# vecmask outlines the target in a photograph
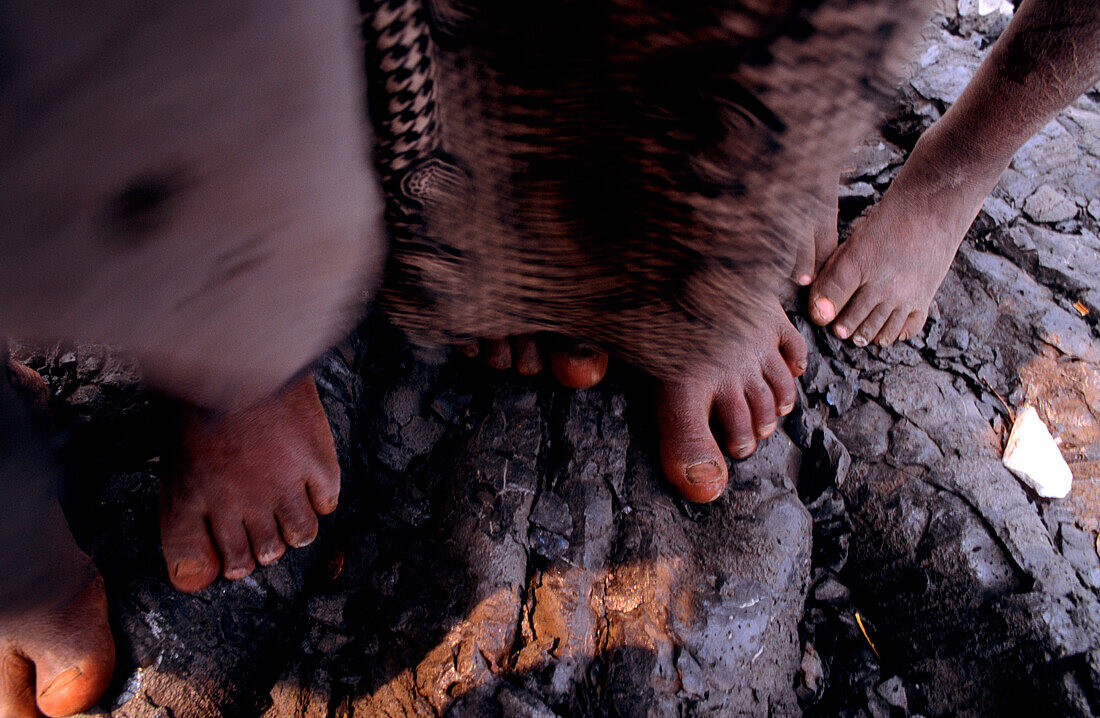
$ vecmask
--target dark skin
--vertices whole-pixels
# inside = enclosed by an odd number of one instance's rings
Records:
[[[955,104],[925,133],[878,205],[855,225],[850,236],[827,260],[810,287],[810,317],[821,326],[831,325],[836,336],[862,347],[872,342],[883,345],[915,336],[923,328],[931,300],[943,280],[964,235],[1016,151],[1054,116],[1100,80],[1100,5],[1090,0],[1025,0]]]
[[[820,324],[832,323],[838,336],[885,343],[915,334],[966,227],[1016,149],[1054,114],[1096,81],[1100,52],[1100,8],[1090,1],[1027,0],[960,100],[923,139],[877,209],[829,259],[811,286],[811,317]],[[261,407],[245,407],[214,430],[206,420],[186,420],[184,472],[167,487],[163,516],[168,564],[177,566],[173,581],[191,591],[220,574],[237,577],[248,573],[260,553],[266,561],[311,532],[287,535],[279,510],[291,496],[307,530],[313,525],[306,514],[326,511],[335,495],[334,466],[307,388],[298,385]],[[752,340],[731,346],[723,365],[701,366],[680,380],[662,383],[658,397],[662,464],[672,484],[693,501],[713,500],[723,492],[727,479],[721,448],[735,456],[747,456],[793,404],[793,379],[804,367],[805,348],[776,302],[774,311],[757,318]],[[0,706],[5,716],[36,716],[39,709],[59,716],[79,711],[95,700],[106,684],[113,658],[101,583],[74,546],[55,550],[49,561],[70,567],[71,583],[39,601],[39,608],[1,619]],[[814,247],[812,263],[803,252],[794,278],[801,284],[832,250],[828,220],[795,240]],[[565,375],[579,385],[603,374],[599,362],[586,359],[565,368]],[[263,466],[273,445],[289,447],[276,463],[276,491],[270,492],[270,474],[241,467]],[[508,344],[508,359],[530,372],[536,365],[528,346]],[[223,499],[231,509],[225,514],[243,528],[235,533],[213,529]],[[495,364],[505,365],[500,342],[485,347]],[[198,571],[180,572],[180,561],[198,560]],[[216,488],[242,475],[250,477],[232,489]],[[59,515],[51,525],[62,538],[68,534]],[[319,504],[313,486],[328,487]],[[720,431],[716,437],[709,426],[712,416]],[[268,427],[255,423],[261,414]]]
[[[268,565],[279,559],[289,547],[307,546],[318,534],[318,516],[334,512],[339,497],[340,475],[333,438],[312,378],[307,375],[292,382],[274,396],[218,415],[185,406],[180,415],[180,457],[174,475],[162,482],[160,502],[161,542],[170,580],[177,589],[191,593],[209,585],[219,574],[230,580],[244,578],[258,565]]]

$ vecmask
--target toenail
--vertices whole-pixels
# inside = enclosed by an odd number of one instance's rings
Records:
[[[246,577],[250,572],[249,568],[237,567],[235,568],[227,568],[224,572],[224,577],[229,580],[236,580]]]
[[[52,692],[63,688],[82,675],[82,671],[76,667],[72,667],[56,676],[40,693],[40,697],[45,697]]]
[[[745,442],[734,447],[734,456],[738,458],[744,458],[751,455],[755,447],[755,442]]]
[[[845,339],[848,335],[848,331],[845,327],[841,325],[837,325],[834,330],[837,337],[841,339]]]
[[[780,415],[785,416],[791,412],[794,407],[794,403],[785,404],[778,409]]]
[[[721,468],[713,461],[703,461],[687,467],[685,473],[688,482],[692,484],[712,484],[721,478]]]
[[[810,284],[812,280],[811,276],[807,274],[804,274],[798,277],[798,283],[802,286],[806,286]]]
[[[772,422],[765,425],[759,429],[759,437],[764,438],[768,436],[775,430],[776,426],[776,422]]]
[[[186,559],[176,562],[174,569],[174,575],[178,578],[190,578],[204,573],[207,569],[207,565],[204,561],[192,559]]]
[[[272,563],[281,557],[281,553],[277,550],[272,549],[263,552],[257,557],[259,562],[264,565]]]
[[[865,347],[867,344],[867,339],[860,335],[856,335],[852,340],[854,344],[858,347]]]
[[[808,367],[808,359],[801,359],[796,362],[796,366],[799,370],[804,372]]]
[[[834,317],[835,313],[835,308],[832,302],[825,298],[820,298],[815,301],[815,306],[819,317],[822,321],[827,322],[831,321]]]

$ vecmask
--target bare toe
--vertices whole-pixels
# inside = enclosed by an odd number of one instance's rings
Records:
[[[753,421],[754,433],[759,440],[771,435],[777,426],[776,418],[777,414],[775,401],[771,390],[764,380],[762,375],[758,377],[752,377],[745,387],[745,396]]]
[[[791,376],[797,378],[804,373],[808,365],[808,355],[805,341],[796,328],[788,321],[779,321],[778,336],[778,348]]]
[[[706,502],[719,498],[728,480],[724,459],[710,429],[709,418],[713,396],[705,385],[695,385],[663,383],[659,393],[657,407],[661,463],[667,477],[677,490],[689,501]]]
[[[797,395],[797,391],[795,387],[794,377],[787,364],[776,357],[766,361],[763,367],[763,377],[769,388],[773,398],[775,410],[778,416],[785,416],[793,410]]]
[[[587,389],[598,383],[606,373],[608,362],[608,354],[590,344],[562,342],[551,352],[550,363],[553,374],[564,386],[575,389]]]
[[[743,392],[738,388],[722,393],[716,398],[714,410],[724,435],[726,451],[731,457],[739,459],[747,458],[755,451],[757,442],[751,413]]]
[[[280,535],[279,529],[273,514],[262,513],[245,521],[245,527],[252,553],[259,565],[268,565],[278,560],[285,553],[286,545]]]
[[[171,501],[164,494],[162,488],[162,505],[160,520],[162,549],[171,583],[180,591],[193,592],[203,589],[211,583],[219,573],[220,561],[211,539],[204,514],[192,508],[183,506],[181,501],[174,510],[170,507]]]
[[[520,335],[512,338],[512,350],[516,369],[521,375],[530,376],[538,375],[543,370],[543,365],[536,339],[533,335]]]
[[[862,287],[850,298],[833,323],[834,334],[841,339],[849,339],[855,331],[879,304],[877,294],[867,287]]]
[[[908,315],[901,331],[900,339],[907,340],[917,336],[922,331],[927,318],[927,310],[917,312],[913,312]]]
[[[244,577],[251,573],[255,566],[251,548],[243,522],[232,515],[215,514],[211,519],[211,530],[219,552],[222,557],[222,575],[229,580],[236,580]]]
[[[512,361],[511,350],[507,339],[491,339],[489,340],[483,340],[481,344],[481,354],[489,367],[500,370],[509,369],[512,365]]]
[[[895,309],[874,338],[874,341],[881,346],[886,346],[897,340],[902,330],[907,314],[903,311]]]
[[[318,522],[315,514],[304,500],[300,499],[296,501],[291,500],[284,506],[280,506],[276,511],[276,516],[282,537],[287,545],[296,548],[303,547],[311,543],[316,538],[319,528]]]
[[[852,343],[859,347],[864,347],[871,343],[878,335],[880,331],[892,313],[892,306],[882,303],[873,308],[853,332]]]
[[[189,592],[206,587],[216,576],[220,565],[222,575],[231,580],[248,575],[258,563],[264,566],[278,559],[288,546],[302,546],[312,541],[318,532],[318,514],[331,513],[337,506],[340,487],[340,470],[331,431],[312,378],[304,376],[263,401],[215,417],[191,408],[182,409],[182,462],[162,488],[161,527],[165,558],[173,585]]]

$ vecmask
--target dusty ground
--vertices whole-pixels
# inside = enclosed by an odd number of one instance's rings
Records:
[[[342,504],[317,543],[238,583],[220,582],[194,597],[174,593],[166,581],[156,536],[156,486],[170,434],[163,406],[136,390],[132,371],[93,347],[23,350],[23,357],[48,377],[78,478],[67,500],[71,521],[107,579],[120,654],[117,682],[97,714],[129,718],[386,716],[791,715],[851,716],[1100,715],[1100,565],[1095,544],[1100,514],[1100,90],[1081,98],[1020,152],[967,237],[923,337],[889,350],[849,348],[800,322],[815,347],[797,414],[748,461],[736,463],[728,495],[710,506],[691,506],[671,498],[658,472],[646,382],[621,366],[597,389],[570,393],[542,381],[521,381],[405,348],[385,327],[370,322],[316,370],[345,466]],[[849,220],[880,195],[920,131],[955,98],[998,28],[988,17],[945,17],[932,29],[893,117],[854,157],[842,195],[842,217]],[[999,465],[1010,414],[1029,402],[1037,406],[1074,469],[1075,489],[1065,502],[1040,501]]]

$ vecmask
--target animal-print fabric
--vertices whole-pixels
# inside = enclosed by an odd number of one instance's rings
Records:
[[[774,299],[791,271],[797,242],[804,238],[846,150],[870,124],[897,68],[898,49],[926,16],[925,0],[719,1],[594,0],[361,0],[370,111],[377,137],[376,158],[387,198],[386,214],[393,244],[381,300],[393,318],[417,340],[432,342],[552,330],[605,345],[659,377],[668,377],[716,354],[745,331],[763,302]]]

